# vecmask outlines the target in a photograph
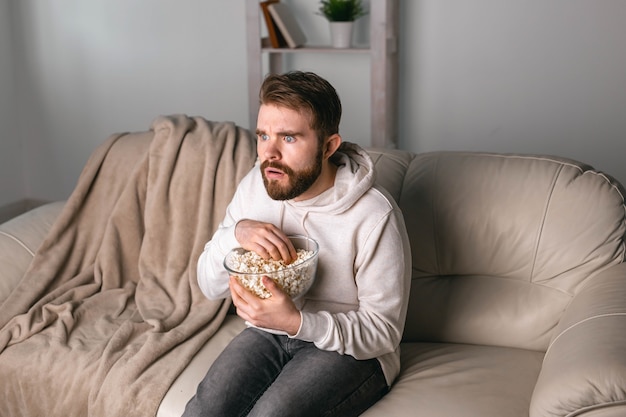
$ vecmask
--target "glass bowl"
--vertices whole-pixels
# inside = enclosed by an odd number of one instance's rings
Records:
[[[298,235],[288,236],[298,253],[298,258],[290,264],[286,265],[282,261],[264,260],[255,253],[239,248],[235,248],[227,254],[224,260],[224,266],[231,276],[235,276],[241,284],[261,298],[267,298],[272,296],[262,283],[262,277],[267,276],[272,279],[293,299],[299,298],[309,290],[315,279],[318,259],[319,245],[314,239]]]

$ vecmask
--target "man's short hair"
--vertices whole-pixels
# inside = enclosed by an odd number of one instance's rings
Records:
[[[292,71],[282,74],[270,74],[266,76],[261,87],[259,96],[261,104],[270,104],[285,107],[300,112],[304,112],[310,115],[311,128],[315,131],[320,141],[334,134],[338,133],[342,110],[341,102],[335,89],[329,82],[312,72]]]

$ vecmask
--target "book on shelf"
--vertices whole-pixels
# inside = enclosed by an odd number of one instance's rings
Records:
[[[271,4],[280,2],[278,0],[268,0],[260,2],[260,5],[266,25],[270,44],[271,47],[275,48],[279,48],[286,47],[287,43],[282,34],[276,25],[270,13],[268,6]]]
[[[296,48],[304,45],[306,41],[306,37],[294,15],[286,4],[278,2],[272,3],[267,5],[267,7],[272,19],[285,40],[289,48]]]

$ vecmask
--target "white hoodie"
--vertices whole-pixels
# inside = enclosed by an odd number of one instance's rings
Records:
[[[243,218],[273,223],[285,233],[306,235],[318,241],[320,247],[316,280],[308,293],[296,302],[302,313],[301,327],[294,338],[315,343],[318,348],[350,355],[358,359],[378,358],[389,386],[399,373],[400,365],[399,345],[404,327],[410,286],[411,262],[409,243],[401,211],[386,191],[374,185],[375,178],[372,161],[365,151],[356,145],[344,142],[332,158],[338,167],[334,186],[314,198],[304,201],[277,201],[270,198],[265,190],[258,162],[241,182],[221,224],[211,240],[207,243],[198,263],[198,280],[200,288],[209,299],[229,297],[228,274],[223,265],[224,256],[232,249],[240,246],[235,237],[235,224]]]

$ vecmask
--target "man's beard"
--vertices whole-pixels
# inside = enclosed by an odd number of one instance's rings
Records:
[[[309,189],[317,179],[321,173],[322,165],[322,149],[321,145],[318,149],[315,159],[312,165],[302,170],[296,172],[286,165],[279,162],[273,162],[269,160],[264,161],[260,167],[264,184],[269,197],[275,200],[290,200],[296,198]],[[278,181],[268,180],[265,174],[265,169],[269,167],[280,169],[288,178],[288,185],[282,186]]]

